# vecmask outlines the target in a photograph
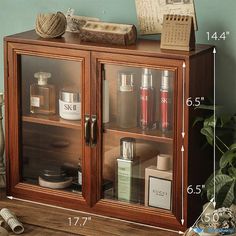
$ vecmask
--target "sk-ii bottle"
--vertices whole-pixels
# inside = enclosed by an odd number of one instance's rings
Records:
[[[155,104],[154,106],[155,100],[155,92],[153,86],[153,79],[152,74],[150,69],[144,68],[146,69],[143,69],[142,79],[140,91],[140,125],[142,129],[151,129],[154,127],[155,121]]]
[[[160,128],[162,132],[164,132],[169,131],[172,127],[172,95],[170,87],[171,80],[172,76],[172,72],[166,70],[162,72],[161,84],[160,93]]]

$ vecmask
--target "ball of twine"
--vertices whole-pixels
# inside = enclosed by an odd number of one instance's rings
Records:
[[[65,33],[67,25],[67,21],[65,16],[63,13],[59,12],[55,13],[57,14],[51,13],[41,13],[37,16],[36,23],[36,27],[35,29],[37,34],[42,37],[45,38],[54,38],[62,36]]]

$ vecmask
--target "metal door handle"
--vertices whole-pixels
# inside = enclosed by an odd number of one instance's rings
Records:
[[[90,117],[89,115],[85,115],[85,126],[84,124],[85,128],[84,126],[85,130],[85,141],[86,145],[90,146],[88,145],[90,145],[90,140],[91,128],[90,121]]]
[[[97,143],[97,129],[98,131],[97,124],[97,116],[95,115],[92,116],[91,132],[91,140],[92,146],[96,145]]]

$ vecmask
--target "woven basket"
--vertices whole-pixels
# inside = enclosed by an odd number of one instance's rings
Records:
[[[59,12],[55,13],[57,14],[51,13],[42,13],[38,15],[36,21],[36,25],[35,29],[37,34],[41,37],[46,38],[56,38],[61,36],[65,33],[67,25],[67,21],[65,16],[63,13]]]

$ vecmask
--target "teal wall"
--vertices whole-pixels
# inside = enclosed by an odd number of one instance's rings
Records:
[[[236,36],[236,28],[235,24],[236,20],[236,13],[235,15],[236,4],[236,0],[229,0],[225,1],[219,0],[195,0],[199,26],[199,30],[197,33],[197,42],[215,44],[217,48],[217,98],[218,102],[224,104],[228,111],[232,112],[236,112],[236,97],[235,93],[236,89]],[[137,24],[135,5],[135,0],[16,0],[1,0],[0,5],[0,38],[2,43],[3,36],[31,29],[33,28],[36,15],[40,12],[57,11],[61,11],[65,12],[69,7],[76,9],[76,14],[98,17],[106,21]],[[215,31],[230,31],[230,35],[226,41],[207,41],[206,32],[208,31],[214,32]],[[0,51],[0,91],[3,90],[3,50],[1,42]]]

